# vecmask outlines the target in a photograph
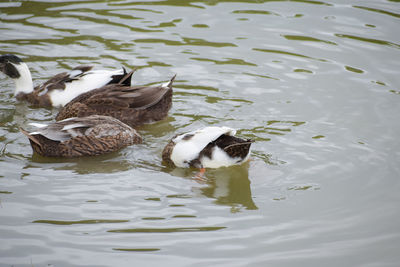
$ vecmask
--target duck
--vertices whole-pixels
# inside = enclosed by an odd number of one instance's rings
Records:
[[[32,126],[36,127],[36,131],[29,132],[22,128],[19,129],[29,140],[33,151],[42,156],[49,157],[64,157],[71,158],[85,156],[95,156],[116,151],[130,145],[137,144],[142,142],[142,137],[131,127],[112,117],[96,115],[79,118],[70,118],[50,124],[31,123]]]
[[[71,117],[83,117],[95,114],[115,117],[124,123],[132,127],[136,127],[146,123],[162,120],[168,115],[168,112],[172,106],[172,98],[173,92],[172,85],[176,76],[176,73],[169,81],[158,86],[127,86],[123,84],[112,84],[87,92],[76,97],[63,107],[56,116],[56,121],[62,120]]]
[[[204,173],[205,168],[216,168],[242,164],[248,160],[250,156],[250,147],[254,140],[237,138],[236,136],[236,130],[225,126],[219,127],[215,126],[211,126],[174,136],[165,147],[162,152],[162,160],[168,165],[176,167],[185,168],[192,167],[200,169],[200,173]]]
[[[124,68],[113,70],[92,70],[94,66],[85,65],[81,65],[74,68],[71,71],[59,73],[42,84],[38,85],[34,87],[30,70],[25,62],[18,56],[11,54],[0,55],[0,71],[11,78],[15,84],[15,89],[14,94],[17,99],[21,101],[26,101],[37,107],[62,107],[77,96],[88,91],[101,87],[108,84],[119,83],[127,74]],[[123,84],[131,85],[131,79],[126,79]]]

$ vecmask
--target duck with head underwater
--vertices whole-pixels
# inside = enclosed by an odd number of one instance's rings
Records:
[[[34,87],[30,70],[27,65],[22,59],[15,55],[9,54],[0,56],[0,71],[14,80],[15,84],[15,95],[18,100],[25,100],[38,107],[56,107],[63,106],[77,96],[81,94],[108,84],[119,83],[127,74],[124,68],[116,70],[92,70],[93,66],[77,66],[69,72],[63,72],[56,75],[44,83]],[[129,78],[123,81],[125,85],[130,85],[131,81]]]
[[[46,124],[30,123],[37,128],[34,132],[29,132],[21,128],[21,132],[27,136],[34,151],[40,155],[50,157],[70,157],[93,156],[112,152],[133,144],[142,143],[142,137],[131,127],[114,118],[107,116],[92,115],[87,117],[79,118],[71,118],[67,119],[47,125]]]
[[[143,124],[161,120],[167,116],[169,111],[172,106],[172,100],[173,90],[172,85],[176,76],[175,74],[170,80],[158,86],[127,86],[123,84],[111,84],[85,93],[78,96],[72,100],[60,110],[56,117],[57,121],[72,117],[84,117],[96,114],[114,117],[132,127],[136,127]],[[132,75],[134,71],[132,71],[125,76],[125,80]]]
[[[225,167],[244,163],[250,158],[250,146],[253,141],[249,139],[242,139],[235,136],[236,130],[224,126],[222,127],[207,127],[173,137],[163,150],[162,154],[162,158],[164,162],[170,165],[183,168],[190,167],[200,168],[200,174],[204,174],[205,168],[217,168],[225,166]]]

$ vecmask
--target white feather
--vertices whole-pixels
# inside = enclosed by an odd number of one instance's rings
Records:
[[[160,86],[165,88],[169,88],[169,86],[171,82],[172,79],[174,79],[176,75],[172,77],[171,80],[167,81],[167,82],[161,84]]]
[[[240,161],[240,158],[232,158],[224,151],[220,148],[216,146],[213,150],[212,152],[211,159],[207,157],[202,157],[201,162],[204,168],[218,168],[224,166],[230,166],[236,164],[239,159]]]
[[[87,124],[81,123],[73,123],[75,124],[71,124],[65,125],[62,129],[62,131],[66,131],[70,129],[76,128],[83,127],[87,126]]]
[[[69,129],[65,131],[68,132],[69,135],[74,138],[74,137],[81,136],[81,133],[76,131],[77,130],[72,129]]]
[[[207,146],[207,144],[215,140],[223,134],[234,136],[237,132],[235,130],[227,127],[207,127],[202,129],[191,132],[178,136],[172,140],[176,144],[171,154],[171,159],[177,167],[188,167],[188,163],[193,159],[197,158],[202,149]],[[188,140],[183,140],[184,136],[190,134],[194,135]]]
[[[43,128],[49,126],[47,124],[35,123],[29,123],[29,125],[39,128]]]
[[[164,88],[167,88],[170,82],[169,80],[168,82],[162,83],[160,86]]]
[[[63,106],[72,100],[72,99],[81,94],[97,88],[99,88],[105,85],[111,81],[113,75],[120,75],[124,73],[122,69],[116,71],[98,70],[90,71],[78,79],[68,83],[66,83],[66,88],[63,90],[55,90],[49,93],[50,98],[52,102],[53,106]]]
[[[26,93],[31,93],[33,90],[33,84],[32,77],[30,71],[28,67],[25,62],[20,62],[19,64],[15,64],[10,62],[17,70],[19,72],[20,76],[19,78],[15,78],[13,79],[15,83],[15,95],[16,95],[21,92]]]
[[[207,157],[203,157],[201,160],[201,164],[202,164],[204,168],[217,168],[225,166],[225,167],[241,163],[247,161],[250,155],[250,151],[246,157],[246,158],[242,159],[239,157],[232,158],[223,150],[219,147],[215,146],[212,152],[211,159]]]
[[[72,118],[67,118],[60,121],[58,122],[63,122],[73,120],[77,118],[78,117],[70,117]]]

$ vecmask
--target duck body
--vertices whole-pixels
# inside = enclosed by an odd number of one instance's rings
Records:
[[[35,106],[42,107],[58,107],[63,106],[77,96],[88,91],[98,88],[111,83],[119,83],[127,74],[123,68],[116,70],[92,70],[94,66],[79,66],[68,72],[59,73],[44,83],[35,87],[33,85],[31,74],[27,65],[18,57],[14,55],[9,54],[0,56],[0,70],[15,81],[15,95],[18,100],[23,100],[29,102]],[[131,81],[128,78],[123,84],[130,85]]]
[[[113,84],[107,85],[80,95],[71,101],[59,111],[56,117],[56,121],[71,117],[83,117],[95,114],[111,116],[116,118],[132,127],[135,127],[147,123],[164,119],[167,115],[172,105],[172,84],[175,78],[175,76],[168,82],[159,86],[138,86],[134,87],[117,84]]]
[[[92,156],[99,155],[112,152],[133,144],[142,143],[142,138],[134,129],[114,118],[106,116],[93,115],[81,118],[71,118],[48,125],[34,124],[38,129],[33,132],[28,132],[21,128],[21,132],[27,136],[34,151],[42,156],[53,157],[69,157]]]
[[[250,147],[253,140],[247,140],[235,137],[236,131],[233,129],[226,127],[205,127],[205,128],[176,136],[167,144],[162,153],[162,158],[167,164],[179,167],[212,168],[216,168],[240,164],[248,160],[250,153]]]

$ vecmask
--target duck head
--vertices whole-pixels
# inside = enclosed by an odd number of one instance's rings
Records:
[[[33,91],[33,84],[31,74],[27,65],[17,55],[8,54],[0,56],[0,71],[2,72],[14,80],[16,88],[15,89],[15,95],[21,92],[26,94]]]

